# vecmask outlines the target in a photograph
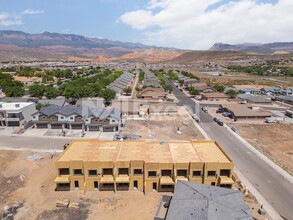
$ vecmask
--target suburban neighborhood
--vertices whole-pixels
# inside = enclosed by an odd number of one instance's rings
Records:
[[[201,1],[195,0],[101,1],[11,1],[1,1],[0,21],[0,220],[292,220],[293,216],[293,84],[292,0]]]

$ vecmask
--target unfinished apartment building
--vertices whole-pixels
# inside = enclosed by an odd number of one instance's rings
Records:
[[[173,192],[177,180],[182,180],[225,187],[231,188],[234,183],[232,176],[232,172],[234,165],[231,159],[215,141],[206,141],[172,142],[173,143],[161,142],[131,141],[108,141],[88,140],[84,139],[82,140],[74,140],[59,157],[55,163],[57,174],[54,181],[56,184],[56,190],[82,190],[86,191],[101,190],[106,190],[115,191],[136,189],[147,193],[152,191],[167,192]]]

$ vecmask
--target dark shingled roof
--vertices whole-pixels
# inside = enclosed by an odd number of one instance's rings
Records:
[[[216,219],[235,220],[253,220],[252,215],[248,205],[244,203],[243,195],[241,191],[234,190],[225,188],[190,182],[182,181],[178,181],[176,185],[175,191],[172,199],[167,213],[166,220],[176,220],[180,219],[189,220],[212,220]]]
[[[121,112],[120,110],[114,108],[110,109],[108,109],[100,107],[94,108],[90,108],[86,106],[78,107],[71,105],[63,106],[65,107],[55,105],[51,105],[47,107],[43,107],[40,111],[35,114],[41,114],[49,116],[57,114],[59,114],[67,117],[71,115],[76,114],[83,117],[94,117],[102,119],[102,120],[107,118],[110,117],[118,120],[120,118]]]

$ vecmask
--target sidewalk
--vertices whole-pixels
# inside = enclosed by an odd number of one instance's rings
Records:
[[[284,170],[279,166],[272,161],[260,152],[253,146],[250,144],[243,138],[238,134],[230,129],[230,127],[225,124],[226,129],[233,135],[241,141],[245,146],[262,160],[265,162],[281,175],[283,177],[287,180],[292,184],[293,184],[293,177]]]

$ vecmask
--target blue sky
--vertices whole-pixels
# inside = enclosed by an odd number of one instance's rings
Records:
[[[132,41],[138,39],[139,34],[130,27],[116,22],[120,15],[121,15],[127,11],[134,10],[148,3],[147,1],[137,0],[54,0],[0,0],[0,12],[5,12],[11,14],[20,15],[22,20],[23,24],[19,25],[14,25],[8,26],[0,25],[0,30],[6,30],[10,29],[15,30],[19,30],[31,33],[37,33],[47,31],[54,32],[79,34],[92,37],[100,37],[118,40],[124,40]],[[26,9],[41,11],[41,13],[21,15]]]
[[[215,42],[223,41],[227,43],[256,42],[282,41],[289,40],[292,28],[287,25],[292,26],[293,19],[290,15],[293,11],[287,8],[292,5],[291,0],[211,0],[89,0],[0,0],[0,30],[18,30],[31,33],[38,33],[46,31],[53,32],[78,34],[90,37],[98,37],[121,41],[138,42],[157,45],[190,49],[206,49]],[[283,20],[290,32],[283,33],[284,27],[279,24]],[[273,31],[266,26],[272,25]],[[265,32],[267,36],[260,36]],[[241,31],[239,25],[243,27]],[[219,28],[224,31],[219,32]]]

